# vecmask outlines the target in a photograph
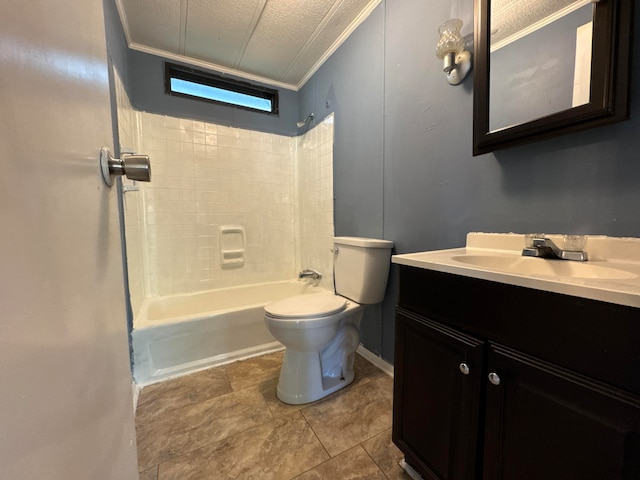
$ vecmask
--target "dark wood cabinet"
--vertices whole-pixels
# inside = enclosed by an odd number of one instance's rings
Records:
[[[476,468],[477,426],[481,403],[482,367],[484,342],[441,325],[420,316],[399,310],[396,319],[396,332],[402,345],[395,358],[395,366],[393,438],[409,458],[409,463],[418,465],[426,478],[451,480],[471,478]]]
[[[638,398],[602,383],[502,346],[490,344],[488,356],[488,371],[500,379],[498,386],[489,382],[486,393],[486,405],[483,480],[513,479],[524,480],[571,480],[640,479],[640,437],[640,408]]]
[[[399,302],[396,318],[396,344],[393,440],[404,453],[406,461],[428,480],[466,479],[471,480],[640,480],[640,396],[636,390],[640,368],[640,314],[636,309],[537,291],[529,298],[527,289],[408,267],[401,265]],[[564,339],[574,338],[575,342],[564,346],[549,338],[543,326],[552,324],[555,334]],[[581,343],[584,333],[597,331],[598,324],[602,330],[601,339],[606,348],[597,348],[598,337]],[[515,313],[518,302],[523,313],[508,320],[502,306]],[[456,303],[451,304],[451,318],[447,316],[447,303],[456,298]],[[523,321],[528,324],[519,329],[516,324]]]

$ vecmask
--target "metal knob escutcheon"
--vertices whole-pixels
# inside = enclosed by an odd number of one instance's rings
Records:
[[[121,159],[112,158],[110,151],[107,147],[102,147],[100,154],[100,163],[102,176],[104,181],[107,186],[112,186],[113,182],[112,177],[118,175],[125,175],[128,179],[137,181],[150,182],[151,178],[151,174],[150,161],[148,155],[128,154],[123,154]]]

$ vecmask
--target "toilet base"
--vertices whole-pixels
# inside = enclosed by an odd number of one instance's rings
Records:
[[[277,389],[277,396],[282,402],[295,405],[309,403],[320,399],[351,384],[356,376],[353,369],[346,370],[339,376],[323,376],[319,352],[300,352],[286,349]],[[354,365],[351,360],[347,365]],[[355,352],[350,354],[355,356]]]

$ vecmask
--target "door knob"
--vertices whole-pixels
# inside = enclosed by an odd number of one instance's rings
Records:
[[[490,382],[494,385],[500,385],[501,381],[501,380],[498,374],[494,372],[492,372],[488,374],[488,378]]]
[[[150,161],[148,155],[128,154],[123,154],[121,159],[113,158],[108,147],[102,147],[100,154],[100,163],[102,176],[104,181],[107,186],[112,186],[113,182],[112,177],[118,175],[125,175],[128,179],[146,182],[150,182],[151,178],[151,174]]]
[[[470,370],[469,366],[465,363],[461,363],[459,366],[460,371],[465,375],[469,375],[470,371]]]

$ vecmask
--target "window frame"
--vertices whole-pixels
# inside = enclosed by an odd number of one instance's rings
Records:
[[[278,90],[255,85],[250,83],[231,79],[215,74],[168,62],[165,62],[165,93],[168,95],[191,99],[208,103],[212,103],[269,115],[279,116]],[[271,103],[271,111],[264,110],[236,104],[232,103],[174,91],[171,86],[171,79],[177,79],[195,83],[202,85],[269,100]]]

